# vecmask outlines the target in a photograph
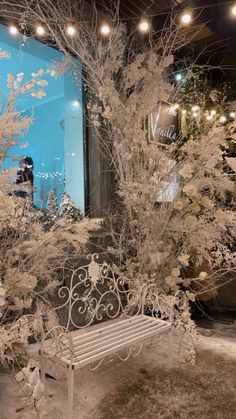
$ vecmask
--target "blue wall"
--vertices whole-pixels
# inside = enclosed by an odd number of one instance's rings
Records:
[[[38,206],[45,206],[48,193],[51,189],[55,189],[59,203],[64,190],[70,194],[75,204],[84,212],[84,161],[83,138],[83,107],[82,82],[76,83],[70,73],[63,75],[57,79],[53,78],[48,74],[42,77],[50,84],[45,88],[46,96],[40,100],[34,98],[29,94],[21,95],[17,100],[17,110],[23,111],[26,116],[32,115],[34,120],[26,137],[21,140],[28,143],[28,147],[23,150],[19,144],[10,152],[18,157],[25,155],[31,156],[34,161],[34,170],[35,186],[37,190],[34,195],[34,203]],[[24,73],[26,79],[31,79],[31,73],[42,69],[47,70],[51,65],[52,61],[63,61],[63,56],[60,52],[33,39],[23,39],[21,35],[13,38],[8,32],[8,28],[0,24],[0,48],[6,50],[11,53],[11,59],[1,60],[0,73],[0,86],[3,93],[3,103],[0,112],[3,111],[9,91],[6,87],[7,73],[15,75],[20,72]],[[75,101],[79,102],[79,106],[75,106]]]

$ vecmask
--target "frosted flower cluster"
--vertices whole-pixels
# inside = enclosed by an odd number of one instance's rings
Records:
[[[44,74],[44,70],[40,69],[37,73],[33,73],[31,74],[32,78],[31,80],[24,83],[23,84],[24,77],[24,73],[18,73],[15,78],[12,74],[7,74],[7,87],[12,90],[19,94],[19,93],[24,94],[28,92],[30,92],[31,96],[32,96],[38,99],[42,99],[46,94],[45,90],[37,88],[39,87],[43,87],[44,88],[48,86],[48,82],[45,80],[41,79]]]

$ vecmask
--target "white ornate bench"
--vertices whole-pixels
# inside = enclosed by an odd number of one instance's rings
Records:
[[[42,378],[45,384],[45,372],[44,359],[49,357],[65,366],[68,372],[68,419],[73,419],[73,398],[74,376],[75,370],[89,365],[91,369],[97,368],[107,356],[110,360],[116,355],[122,360],[126,360],[132,355],[137,356],[143,347],[150,343],[150,339],[165,333],[169,333],[169,354],[171,358],[172,340],[172,328],[173,316],[177,301],[177,296],[167,296],[162,292],[149,285],[128,287],[123,278],[118,276],[107,263],[100,263],[96,261],[98,255],[90,255],[90,262],[74,271],[68,287],[64,286],[59,289],[59,296],[63,302],[56,310],[66,310],[68,316],[66,326],[57,326],[46,332],[42,340],[41,351],[41,364]]]

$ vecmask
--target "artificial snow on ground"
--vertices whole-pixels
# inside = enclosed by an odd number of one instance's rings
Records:
[[[111,363],[105,361],[99,369],[92,371],[88,368],[76,371],[74,393],[74,419],[171,419],[175,418],[184,419],[236,419],[236,321],[230,325],[215,322],[214,329],[199,328],[199,336],[197,344],[197,361],[195,366],[179,364],[176,361],[171,369],[168,364],[167,349],[167,338],[152,345],[137,357],[124,362],[117,359]],[[27,411],[25,399],[20,390],[12,374],[0,373],[0,419],[31,419],[36,417],[34,412]],[[47,366],[47,372],[57,379],[47,379],[47,406],[42,418],[53,419],[66,419],[67,393],[66,373],[64,369],[50,362]]]

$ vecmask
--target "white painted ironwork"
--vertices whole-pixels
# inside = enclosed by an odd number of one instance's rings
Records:
[[[57,326],[46,332],[42,340],[42,357],[53,357],[68,368],[68,419],[73,419],[73,395],[74,371],[87,365],[92,369],[98,368],[106,357],[111,361],[116,357],[125,362],[130,356],[137,356],[145,345],[150,343],[151,338],[160,336],[168,331],[170,337],[169,342],[172,346],[172,326],[174,309],[178,309],[186,303],[184,293],[173,296],[168,296],[153,285],[144,286],[130,289],[125,279],[121,277],[106,263],[97,263],[98,255],[89,255],[89,263],[75,270],[72,275],[69,286],[64,286],[59,289],[58,295],[62,300],[62,304],[58,306],[57,310],[66,309],[68,315],[65,327]],[[171,349],[169,344],[169,356],[171,356]],[[45,370],[42,364],[42,371]]]

